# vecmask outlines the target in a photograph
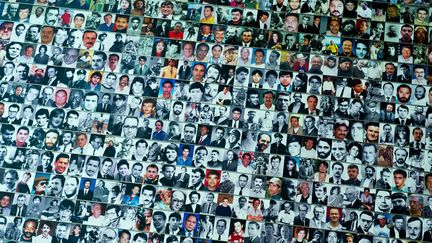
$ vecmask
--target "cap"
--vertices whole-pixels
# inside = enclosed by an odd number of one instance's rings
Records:
[[[273,177],[273,178],[270,179],[269,183],[272,183],[278,185],[280,188],[282,183],[280,179],[278,178]]]
[[[326,58],[328,59],[326,60],[331,60],[335,62],[338,60],[334,57],[332,56],[330,56]]]
[[[366,105],[369,107],[373,108],[377,106],[377,102],[375,101],[371,101]]]
[[[240,132],[236,129],[234,129],[230,131],[229,134],[233,134],[238,137],[240,137]]]
[[[385,219],[385,216],[381,214],[379,214],[378,216],[377,214],[377,219]]]
[[[346,57],[345,57],[341,59],[340,63],[347,62],[353,63],[352,62],[352,60],[350,58]]]
[[[101,36],[99,37],[105,36],[106,38],[107,34],[104,32],[98,36]]]
[[[295,77],[297,77],[303,81],[304,82],[306,82],[308,78],[306,74],[304,73],[300,73]]]
[[[234,51],[237,49],[233,46],[229,46],[225,48],[225,50],[226,52],[230,51]]]
[[[283,138],[283,136],[279,133],[275,133],[274,137],[276,138],[280,137],[278,138]]]
[[[407,196],[405,194],[401,193],[393,193],[391,196],[392,201],[394,199],[401,199],[406,200],[407,198]]]
[[[345,125],[348,129],[349,125],[349,122],[347,120],[337,119],[334,124],[335,127],[339,125]]]

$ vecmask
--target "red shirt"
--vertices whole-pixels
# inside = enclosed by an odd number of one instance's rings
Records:
[[[181,31],[177,33],[173,31],[169,31],[168,37],[172,39],[183,39],[183,32],[181,32]]]

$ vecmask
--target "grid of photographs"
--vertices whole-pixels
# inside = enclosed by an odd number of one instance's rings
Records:
[[[432,9],[428,0],[189,0],[18,0],[0,3],[0,237],[4,242],[65,243],[189,243],[224,242],[247,243],[389,243],[432,242]]]

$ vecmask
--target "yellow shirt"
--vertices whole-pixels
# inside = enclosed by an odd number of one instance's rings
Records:
[[[214,22],[214,16],[212,16],[208,18],[203,18],[199,21],[202,23],[213,24]]]
[[[164,78],[176,78],[177,73],[177,69],[176,67],[166,66],[167,67],[163,67],[162,70],[161,77]]]

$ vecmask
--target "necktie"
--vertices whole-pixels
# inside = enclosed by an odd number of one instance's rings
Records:
[[[18,207],[18,208],[16,216],[21,216],[21,207]]]
[[[220,242],[221,238],[221,235],[219,235],[218,239]]]
[[[267,29],[268,28],[267,24],[264,24],[264,29]]]
[[[208,214],[210,214],[210,211],[212,203],[209,203],[207,211]]]
[[[243,188],[242,188],[239,193],[239,195],[242,195],[243,193]]]
[[[143,75],[143,65],[141,65],[140,71],[140,75]]]
[[[201,144],[203,140],[203,137],[200,137],[199,142],[199,144]]]
[[[344,86],[341,92],[341,96],[343,96],[344,92],[345,86]]]
[[[83,148],[81,148],[81,154],[83,154]]]
[[[405,120],[402,120],[401,123],[403,125],[405,125]]]
[[[416,147],[418,149],[420,149],[420,144],[421,143],[417,142]]]
[[[390,98],[388,96],[386,99],[387,102],[390,102]]]

